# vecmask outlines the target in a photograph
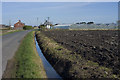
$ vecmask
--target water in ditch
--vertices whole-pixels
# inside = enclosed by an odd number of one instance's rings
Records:
[[[36,44],[36,48],[39,55],[42,61],[44,68],[46,72],[47,77],[50,78],[55,78],[59,80],[63,80],[62,79],[60,76],[54,69],[51,65],[46,59],[43,54],[40,48],[36,39],[36,36],[35,38]]]

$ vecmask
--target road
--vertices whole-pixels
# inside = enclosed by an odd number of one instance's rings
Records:
[[[19,46],[21,41],[28,32],[31,32],[29,31],[19,31],[21,32],[17,32],[9,34],[2,36],[2,75],[4,71],[5,71],[7,63],[7,61],[13,57]]]

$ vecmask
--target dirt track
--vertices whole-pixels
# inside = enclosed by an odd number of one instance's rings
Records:
[[[120,67],[119,60],[118,43],[118,31],[114,30],[97,30],[99,31],[95,30],[88,31],[74,30],[52,30],[50,31],[44,31],[43,30],[44,34],[53,39],[58,43],[62,45],[66,48],[70,50],[74,53],[78,53],[76,54],[80,55],[87,60],[90,60],[96,62],[101,66],[106,66],[104,67],[112,68],[113,72],[113,74],[120,74],[120,72],[119,65]]]

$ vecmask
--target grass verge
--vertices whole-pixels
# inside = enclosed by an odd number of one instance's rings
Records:
[[[72,53],[72,51],[68,50],[61,45],[57,43],[53,40],[44,35],[42,32],[38,31],[36,32],[37,40],[38,42],[40,47],[41,47],[43,53],[47,59],[58,73],[64,78],[119,78],[119,76],[115,75],[112,73],[112,69],[101,66],[99,66],[99,64],[95,62],[91,62],[93,61],[83,59],[81,56],[76,54],[77,53]]]
[[[29,33],[28,33],[22,41],[22,42],[19,47],[16,53],[12,59],[8,61],[7,67],[3,75],[3,78],[47,78],[46,75],[44,68],[42,64],[42,62],[36,50],[36,47],[34,39],[34,31],[33,31]]]
[[[0,35],[0,36],[13,33],[15,32],[24,31],[22,30],[1,30]]]

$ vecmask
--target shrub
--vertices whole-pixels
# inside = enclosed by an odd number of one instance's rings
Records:
[[[29,30],[34,28],[31,26],[27,26],[26,24],[23,28],[25,30]]]
[[[39,26],[40,31],[41,30],[45,30],[46,26],[43,24]]]

